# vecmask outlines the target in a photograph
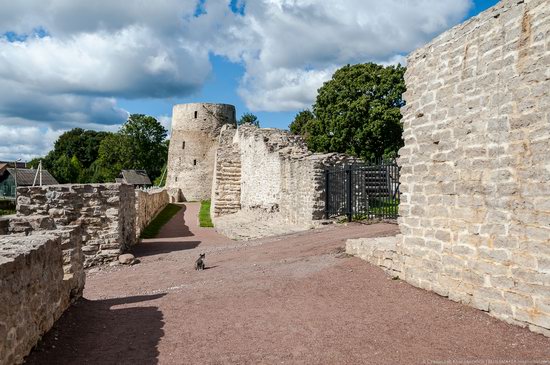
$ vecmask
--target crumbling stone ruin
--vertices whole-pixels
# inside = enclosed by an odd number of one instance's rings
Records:
[[[165,190],[134,191],[133,186],[122,184],[86,184],[82,185],[58,185],[18,188],[17,215],[2,217],[0,221],[0,314],[0,364],[20,363],[40,338],[72,303],[82,296],[85,283],[85,267],[112,262],[137,242],[140,232],[168,202],[168,195]]]
[[[394,238],[349,240],[347,244],[348,253],[356,254],[414,285],[478,308],[504,320],[550,336],[550,153],[550,36],[550,2],[543,0],[505,1],[443,34],[409,56],[406,77],[407,89],[403,114],[405,146],[400,150],[401,180],[400,235]]]
[[[120,253],[127,250],[136,243],[135,225],[136,221],[134,187],[124,184],[85,184],[81,185],[53,185],[38,187],[18,188],[17,217],[10,222],[10,232],[15,233],[22,232],[28,234],[35,230],[57,229],[70,225],[78,225],[82,228],[82,232],[84,244],[82,250],[85,256],[85,267],[109,262],[115,260]]]
[[[81,243],[81,232],[78,226],[68,226],[61,229],[28,236],[19,234],[0,236],[0,314],[0,363],[4,364],[20,363],[44,333],[48,331],[65,310],[76,300],[81,297],[85,281]]]
[[[260,216],[271,213],[278,213],[285,224],[311,225],[313,221],[322,220],[324,216],[325,200],[324,171],[327,167],[357,162],[355,158],[336,153],[321,154],[309,152],[301,138],[283,130],[258,128],[251,125],[243,125],[237,129],[227,126],[221,132],[216,158],[211,201],[211,212],[214,219],[221,216],[242,211],[251,216]]]
[[[292,230],[291,225],[300,226],[299,230],[308,228],[316,221],[323,219],[324,207],[324,180],[323,171],[326,167],[355,162],[353,158],[340,154],[312,154],[306,147],[301,138],[283,130],[260,128],[245,124],[236,129],[235,109],[232,105],[195,103],[175,106],[173,112],[172,133],[169,154],[167,181],[166,186],[172,201],[212,199],[211,214],[218,230],[234,238],[245,238],[251,235],[238,235],[239,231],[251,226],[249,220],[276,222],[287,230]],[[240,217],[232,221],[227,215],[235,219],[240,212]]]

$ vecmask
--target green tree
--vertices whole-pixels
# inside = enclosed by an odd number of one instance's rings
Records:
[[[165,140],[167,133],[166,129],[153,117],[140,114],[132,114],[127,121],[118,132],[107,137],[102,141],[99,150],[99,157],[97,163],[93,167],[92,177],[94,181],[113,181],[119,174],[122,169],[136,169],[145,170],[152,180],[156,179],[162,172],[162,168],[165,164],[167,160],[168,145]]]
[[[101,132],[89,130],[84,130],[80,128],[75,128],[62,134],[56,141],[53,150],[48,153],[43,163],[48,168],[52,168],[54,162],[64,155],[70,158],[75,155],[84,168],[89,167],[98,157],[100,141],[112,133],[106,132]]]
[[[61,155],[55,162],[51,171],[51,172],[59,183],[79,183],[79,177],[82,171],[82,166],[76,156],[70,158],[66,155]]]
[[[132,114],[121,129],[120,133],[128,138],[131,157],[131,168],[145,170],[153,181],[162,173],[162,168],[167,160],[168,147],[165,141],[167,135],[167,131],[155,118],[141,114]]]
[[[130,139],[125,135],[119,132],[107,136],[101,143],[99,149],[99,156],[97,161],[90,167],[92,179],[93,182],[114,182],[115,179],[123,169],[130,169],[134,168],[131,144]]]
[[[257,127],[260,127],[260,123],[256,115],[255,115],[251,113],[246,113],[241,116],[237,123],[239,126],[245,124],[249,124],[253,125]]]
[[[396,154],[399,148],[403,145],[400,107],[404,105],[402,95],[405,90],[404,76],[405,68],[399,65],[386,67],[372,63],[352,65],[347,65],[336,71],[331,80],[325,83],[319,90],[313,109],[313,119],[308,119],[303,127],[303,121],[295,121],[296,125],[293,129],[300,129],[300,134],[304,135],[307,145],[311,150],[321,152],[339,152],[351,154],[368,160]]]
[[[295,116],[295,117],[294,121],[289,125],[290,130],[293,134],[300,135],[305,135],[306,133],[306,125],[307,123],[315,118],[314,114],[308,109],[305,110],[301,111]]]
[[[36,169],[39,165],[40,161],[41,160],[43,159],[39,157],[31,159],[28,163],[27,161],[27,166],[28,168],[32,168]]]

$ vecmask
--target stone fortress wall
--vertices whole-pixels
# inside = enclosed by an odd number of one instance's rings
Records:
[[[311,226],[315,220],[323,220],[325,199],[324,192],[324,168],[355,162],[355,159],[345,155],[336,153],[322,154],[311,153],[307,148],[299,136],[295,136],[286,131],[277,129],[259,128],[249,125],[243,125],[237,129],[228,127],[223,129],[216,156],[215,177],[213,182],[211,212],[215,222],[217,217],[241,211],[252,217],[263,217],[267,214],[276,214],[282,219],[282,223]]]
[[[215,155],[222,126],[229,124],[236,126],[235,106],[223,104],[193,103],[175,105],[173,109],[171,136],[169,150],[166,186],[172,201],[195,201],[210,199],[214,166]]]
[[[473,306],[501,319],[550,335],[550,107],[550,2],[543,0],[505,1],[443,34],[409,56],[406,77],[407,89],[403,114],[405,146],[400,150],[401,180],[400,226],[401,234],[395,238],[348,241],[347,250],[376,264],[414,285]]]
[[[18,188],[17,216],[10,221],[10,233],[23,233],[28,234],[33,231],[54,230],[73,225],[79,225],[82,229],[82,233],[84,245],[82,249],[85,257],[85,267],[105,263],[116,260],[121,253],[127,250],[136,243],[136,226],[135,195],[133,186],[124,184],[84,184],[80,185],[51,185],[47,186]]]

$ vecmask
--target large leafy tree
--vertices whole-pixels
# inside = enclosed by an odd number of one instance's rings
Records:
[[[98,157],[100,144],[103,139],[112,134],[108,132],[101,132],[89,130],[84,130],[80,128],[75,128],[62,134],[57,140],[54,145],[54,149],[49,152],[44,158],[37,158],[30,161],[29,166],[36,168],[42,159],[44,168],[51,172],[54,177],[61,183],[82,183],[89,182],[89,168]]]
[[[104,139],[100,145],[98,162],[94,166],[94,180],[98,181],[113,181],[122,169],[138,169],[145,170],[153,181],[157,177],[162,173],[162,169],[166,162],[167,158],[168,145],[165,141],[167,135],[167,131],[155,118],[141,114],[132,114],[127,121],[118,132]]]
[[[131,164],[132,168],[146,170],[152,180],[162,174],[162,169],[167,159],[168,146],[164,143],[167,136],[167,130],[153,117],[141,114],[132,114],[119,132],[128,139],[131,156]]]
[[[102,141],[99,150],[99,155],[98,160],[91,166],[92,174],[91,172],[93,182],[113,182],[122,169],[130,169],[134,167],[130,143],[130,140],[126,136],[119,132],[110,135]]]
[[[88,130],[84,130],[80,128],[75,128],[62,134],[55,143],[54,148],[47,156],[45,159],[45,163],[49,163],[55,161],[64,155],[70,157],[75,156],[85,169],[88,167],[97,159],[101,141],[111,133]]]
[[[336,71],[331,80],[327,82],[320,88],[311,114],[305,112],[299,113],[290,128],[303,135],[310,149],[319,152],[341,152],[351,154],[368,160],[395,155],[403,143],[400,107],[404,105],[402,95],[405,90],[404,76],[405,68],[399,65],[386,67],[372,63],[348,65]]]
[[[76,156],[76,155],[70,158],[66,155],[61,155],[55,162],[51,171],[51,172],[59,183],[74,183],[78,182],[83,170],[82,165]]]

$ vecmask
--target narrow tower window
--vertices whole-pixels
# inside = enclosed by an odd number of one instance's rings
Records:
[[[193,162],[193,165],[196,166],[197,162],[196,158]]]
[[[178,178],[176,176],[175,178],[175,182],[177,182]]]
[[[194,118],[196,119],[198,117],[198,113],[196,110],[194,113]]]
[[[185,141],[183,141],[182,144],[182,149],[185,149]]]

